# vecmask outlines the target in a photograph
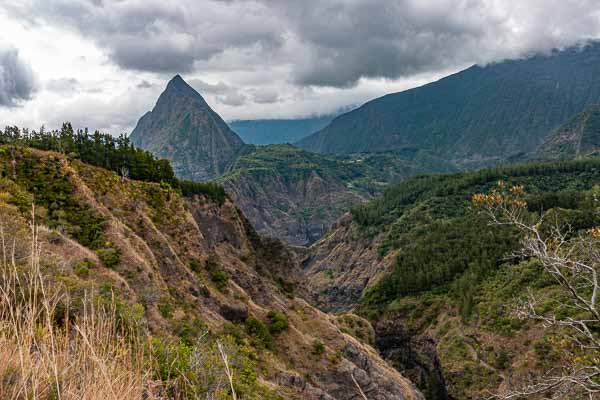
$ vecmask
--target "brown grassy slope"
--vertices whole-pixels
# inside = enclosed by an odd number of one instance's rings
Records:
[[[255,352],[257,376],[262,384],[273,389],[286,398],[354,399],[358,395],[352,376],[371,399],[421,399],[411,383],[381,360],[373,349],[342,333],[334,323],[334,318],[319,311],[290,292],[292,276],[297,266],[291,254],[277,242],[267,241],[256,235],[248,223],[230,201],[220,205],[204,197],[183,198],[167,186],[124,180],[105,170],[90,167],[57,154],[25,149],[19,152],[14,169],[6,152],[0,152],[4,190],[20,191],[4,200],[19,205],[23,213],[28,199],[35,197],[39,200],[49,173],[66,179],[72,190],[67,196],[83,209],[80,215],[93,215],[102,220],[102,238],[85,247],[73,240],[80,228],[69,217],[53,210],[57,203],[39,205],[43,220],[53,228],[42,244],[63,279],[76,291],[87,285],[110,286],[131,308],[141,309],[150,333],[156,336],[193,338],[207,328],[211,333],[233,332]],[[248,313],[264,323],[269,310],[277,310],[287,316],[291,327],[274,336],[274,346],[265,346],[246,330],[242,320]],[[324,343],[324,352],[315,351],[317,342]],[[87,270],[82,270],[81,264],[87,258]]]

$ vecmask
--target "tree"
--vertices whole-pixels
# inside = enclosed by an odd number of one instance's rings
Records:
[[[504,393],[498,394],[492,398],[506,399],[528,398],[534,396],[548,395],[555,399],[594,398],[600,394],[600,313],[598,297],[600,293],[600,226],[576,233],[568,223],[563,223],[557,218],[553,221],[547,221],[550,212],[532,215],[528,210],[524,197],[524,188],[520,186],[507,187],[505,183],[501,182],[488,194],[475,194],[472,199],[473,206],[488,216],[494,225],[509,225],[517,228],[521,238],[520,250],[515,255],[524,258],[536,258],[540,269],[554,279],[563,296],[555,301],[558,307],[568,312],[541,312],[536,297],[530,292],[528,298],[517,312],[520,317],[540,321],[545,328],[555,327],[564,332],[567,343],[564,348],[572,349],[570,358],[566,365],[557,367],[524,387],[510,389]]]

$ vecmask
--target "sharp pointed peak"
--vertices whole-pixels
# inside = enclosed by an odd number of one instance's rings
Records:
[[[175,92],[179,94],[182,94],[188,97],[195,98],[202,101],[204,104],[204,100],[200,93],[187,83],[181,76],[182,75],[177,74],[169,81],[164,92]]]
[[[189,84],[182,78],[180,74],[176,74],[168,83],[167,87],[171,86],[182,87],[189,87]]]

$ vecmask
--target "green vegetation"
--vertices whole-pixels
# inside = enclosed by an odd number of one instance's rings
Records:
[[[226,271],[220,270],[215,270],[217,271],[212,271],[210,274],[211,279],[215,284],[219,290],[223,290],[226,286],[229,279],[229,277]]]
[[[97,131],[90,133],[86,130],[79,130],[75,131],[70,123],[65,122],[60,131],[46,131],[43,127],[38,131],[25,129],[21,130],[17,127],[6,127],[4,131],[0,131],[0,145],[9,145],[0,151],[0,155],[13,158],[17,157],[20,150],[26,147],[62,153],[66,155],[71,159],[76,159],[88,164],[113,171],[126,178],[167,184],[181,191],[184,196],[203,195],[221,204],[226,200],[225,190],[217,184],[210,182],[206,183],[178,180],[175,176],[169,161],[164,159],[157,159],[149,152],[136,148],[124,134],[117,137]],[[38,185],[53,185],[56,177],[51,177],[50,182],[39,181]],[[39,171],[32,171],[33,166],[24,166],[41,179]],[[19,168],[25,168],[19,163]]]
[[[184,180],[180,180],[177,184],[181,191],[183,196],[187,197],[191,197],[195,195],[203,195],[215,201],[220,205],[224,203],[227,198],[224,188],[220,185],[212,182],[208,182],[204,183]]]
[[[262,322],[254,316],[249,316],[245,322],[246,330],[249,335],[253,338],[255,343],[269,350],[273,350],[273,339],[269,331],[269,328]]]
[[[173,171],[167,160],[156,160],[151,153],[135,148],[126,136],[122,135],[115,139],[112,135],[95,131],[92,135],[86,130],[74,130],[69,122],[63,124],[61,131],[46,131],[43,127],[38,131],[25,129],[21,131],[18,127],[7,127],[4,132],[0,133],[0,144],[6,144],[31,147],[42,150],[56,151],[67,155],[72,158],[78,159],[88,164],[111,170],[136,180],[174,183],[175,179]]]
[[[407,148],[430,149],[443,159],[454,160],[460,165],[474,167],[522,157],[536,150],[540,142],[555,128],[589,105],[600,101],[600,85],[596,79],[600,71],[600,67],[596,61],[600,53],[600,46],[597,42],[583,48],[576,47],[548,55],[507,61],[485,66],[475,66],[424,86],[384,96],[371,101],[356,109],[338,117],[322,130],[298,142],[303,149],[326,154],[350,154],[360,152],[376,152]]]
[[[487,169],[476,172],[447,175],[429,175],[416,177],[386,190],[383,195],[351,211],[363,235],[371,236],[379,232],[387,232],[379,247],[382,255],[392,250],[400,250],[393,272],[364,296],[363,304],[384,305],[404,296],[430,291],[452,292],[462,297],[462,309],[467,315],[472,307],[472,292],[480,281],[509,261],[506,257],[518,244],[514,230],[503,227],[492,227],[471,209],[470,201],[472,194],[486,192],[501,179],[509,185],[524,185],[526,192],[529,211],[533,213],[552,210],[555,220],[570,224],[576,229],[586,229],[600,223],[600,216],[595,208],[592,190],[597,183],[600,170],[600,159],[593,158],[584,160],[537,163]]]
[[[325,346],[321,340],[317,339],[315,339],[313,343],[313,348],[312,353],[317,356],[321,356],[325,351]]]
[[[272,334],[277,334],[282,332],[288,328],[289,324],[287,319],[284,314],[277,311],[268,311],[267,317],[269,320],[269,332]]]
[[[117,265],[120,261],[121,253],[119,249],[111,248],[106,248],[97,250],[97,254],[101,262],[108,268],[112,268]]]
[[[98,249],[104,246],[105,238],[104,233],[106,219],[77,198],[74,186],[70,179],[70,173],[65,171],[62,167],[59,160],[51,156],[47,159],[43,156],[31,152],[27,149],[18,149],[1,147],[0,158],[2,165],[0,173],[3,178],[11,180],[33,195],[32,199],[24,195],[12,197],[11,203],[17,206],[24,213],[28,213],[31,207],[32,202],[42,210],[38,214],[45,224],[53,228],[61,228],[83,245],[92,249]],[[12,159],[20,161],[13,164]]]
[[[425,335],[434,337],[450,395],[456,399],[477,398],[498,390],[504,370],[516,371],[519,376],[544,372],[553,366],[566,362],[567,351],[558,351],[564,358],[551,357],[555,364],[545,360],[540,349],[560,347],[561,334],[555,331],[541,332],[535,322],[522,319],[515,312],[531,293],[537,297],[540,312],[562,316],[573,311],[561,306],[555,280],[539,268],[536,259],[510,257],[521,248],[521,236],[515,227],[492,225],[489,217],[472,207],[473,194],[488,193],[502,180],[507,188],[524,186],[524,221],[537,221],[541,212],[545,215],[539,231],[549,234],[556,225],[568,233],[567,240],[600,225],[599,188],[600,157],[568,161],[538,162],[449,175],[421,175],[389,188],[383,195],[352,210],[358,240],[368,241],[376,238],[381,256],[396,253],[391,272],[363,295],[358,313],[376,320],[387,319],[400,320],[407,331],[414,335]],[[548,339],[539,343],[541,335],[547,335]],[[531,359],[526,354],[536,354]]]

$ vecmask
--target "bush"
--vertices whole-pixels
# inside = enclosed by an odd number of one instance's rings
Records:
[[[269,322],[269,332],[272,334],[277,334],[287,329],[289,325],[287,318],[281,313],[277,311],[270,311],[267,315]]]
[[[101,262],[108,268],[112,268],[117,265],[120,261],[121,253],[119,249],[109,248],[97,250],[97,254]]]
[[[322,341],[318,339],[315,339],[313,343],[313,354],[319,356],[321,356],[325,351],[325,347]]]
[[[76,275],[82,278],[87,278],[89,275],[89,269],[94,267],[94,263],[90,260],[86,258],[80,262],[77,263],[73,268],[74,271]]]
[[[227,272],[220,270],[216,271],[212,271],[210,276],[212,281],[213,281],[219,290],[223,290],[227,285],[229,278]]]
[[[258,343],[262,345],[268,349],[273,349],[273,339],[267,327],[261,321],[251,315],[246,321],[246,330],[248,334],[258,341]]]
[[[160,313],[164,318],[171,318],[174,310],[174,308],[170,301],[171,300],[167,297],[162,297],[157,306]]]
[[[227,197],[224,189],[221,185],[211,182],[204,183],[182,180],[178,181],[178,185],[180,189],[183,196],[187,197],[191,197],[195,195],[203,195],[216,202],[220,205],[224,203]]]

